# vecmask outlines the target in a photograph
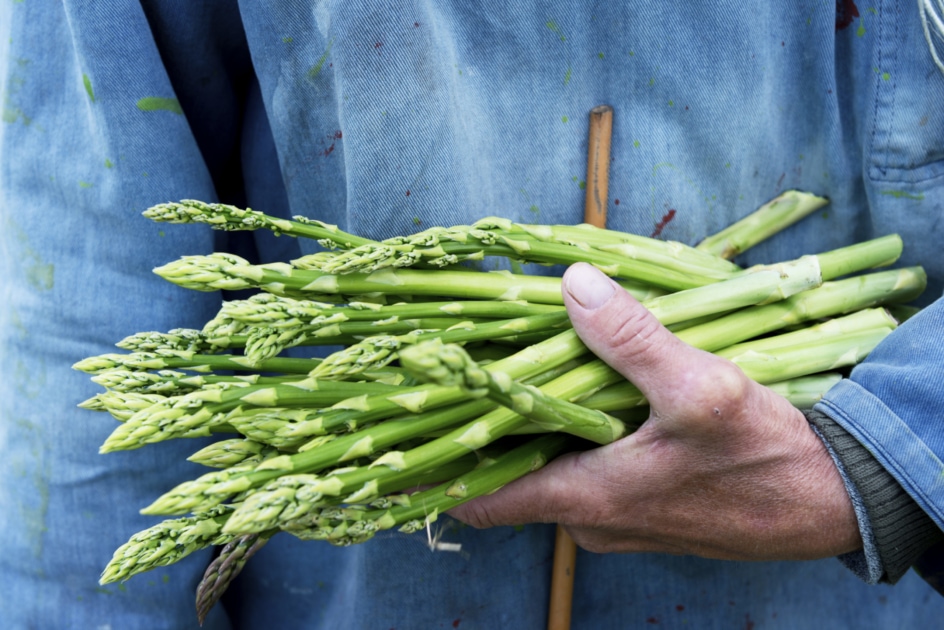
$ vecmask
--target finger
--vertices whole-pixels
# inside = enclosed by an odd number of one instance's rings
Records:
[[[483,496],[449,510],[450,515],[470,525],[479,528],[540,522],[545,523],[567,521],[569,512],[580,509],[577,503],[583,503],[589,493],[577,491],[589,485],[592,476],[580,459],[591,456],[593,452],[566,454],[556,459],[540,470],[530,473],[489,495]]]
[[[687,345],[670,332],[640,303],[613,281],[591,265],[579,263],[569,267],[563,278],[563,297],[575,330],[589,349],[641,389],[653,407],[665,410],[692,403],[701,405],[704,396],[717,392],[717,398],[736,398],[744,377],[735,366],[712,355]]]

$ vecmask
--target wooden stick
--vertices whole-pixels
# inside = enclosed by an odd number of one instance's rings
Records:
[[[570,630],[577,546],[574,541],[564,529],[558,525],[556,533],[553,568],[552,573],[547,630]]]
[[[607,105],[601,105],[594,108],[590,111],[587,172],[584,221],[597,227],[604,228],[606,224],[608,197],[608,182],[613,120],[613,108]]]
[[[606,104],[592,108],[590,114],[586,190],[584,222],[603,229],[606,224],[608,197],[608,181],[613,119],[613,109]],[[577,547],[574,541],[562,527],[558,525],[556,535],[547,630],[570,630]]]

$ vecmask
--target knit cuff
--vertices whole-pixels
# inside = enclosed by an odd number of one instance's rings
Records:
[[[867,517],[863,539],[868,535],[873,543],[880,565],[878,580],[872,579],[867,580],[896,583],[927,549],[944,539],[944,534],[892,476],[863,445],[828,416],[819,411],[807,410],[806,416],[830,449],[846,478],[853,485]],[[872,566],[872,577],[877,572]],[[864,527],[860,518],[860,531]]]

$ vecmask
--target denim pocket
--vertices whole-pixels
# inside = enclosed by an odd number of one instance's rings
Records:
[[[866,155],[869,179],[878,182],[918,183],[944,175],[944,74],[934,63],[916,2],[882,1],[877,11],[863,15],[863,24],[869,28],[877,39],[872,55],[873,67],[874,108],[870,133],[867,139]]]

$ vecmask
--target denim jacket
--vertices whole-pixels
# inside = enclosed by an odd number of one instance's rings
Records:
[[[285,260],[314,250],[313,244],[268,234],[215,234],[201,227],[154,225],[139,214],[154,203],[189,198],[246,205],[280,216],[305,215],[375,239],[497,215],[523,223],[580,223],[583,217],[588,111],[604,102],[615,108],[607,224],[612,228],[693,245],[789,188],[826,195],[830,205],[739,257],[743,265],[784,260],[895,232],[905,241],[901,265],[923,265],[929,275],[923,313],[907,322],[822,400],[820,408],[861,441],[940,527],[944,528],[944,434],[937,421],[944,404],[944,256],[944,72],[934,63],[935,21],[922,21],[917,2],[836,2],[599,3],[568,1],[375,2],[312,0],[181,2],[66,1],[53,6],[30,1],[0,5],[0,375],[0,540],[0,601],[5,627],[195,628],[192,593],[210,557],[208,551],[117,586],[98,587],[97,576],[117,546],[154,521],[136,511],[178,482],[201,473],[184,458],[199,448],[199,440],[178,440],[127,454],[96,454],[115,422],[74,407],[97,389],[69,366],[137,331],[202,326],[218,309],[220,297],[174,288],[149,270],[185,254],[247,250],[262,261]],[[545,624],[554,527],[541,525],[474,531],[443,519],[434,533],[463,546],[460,553],[430,552],[425,536],[389,533],[357,547],[339,549],[278,535],[256,556],[205,623],[206,628],[538,628]],[[652,554],[600,555],[578,554],[572,627],[933,627],[944,615],[944,600],[912,572],[895,586],[864,584],[832,558],[813,562],[739,563]],[[928,558],[923,574],[940,582],[940,561]]]

